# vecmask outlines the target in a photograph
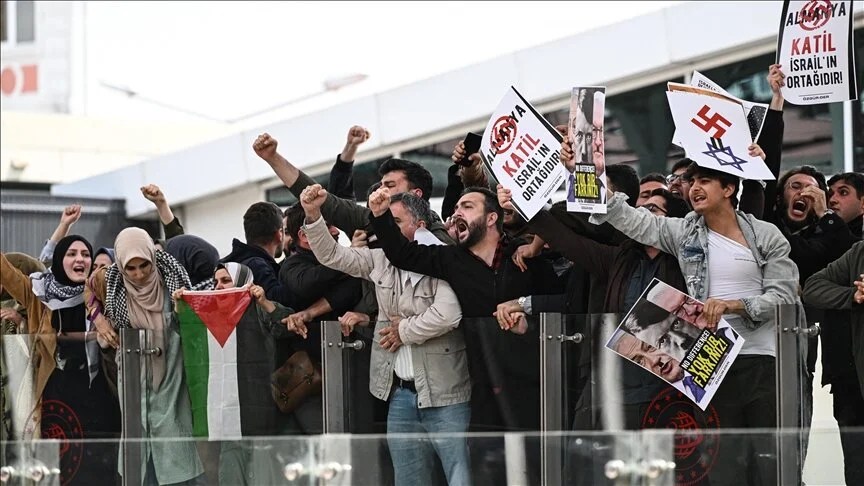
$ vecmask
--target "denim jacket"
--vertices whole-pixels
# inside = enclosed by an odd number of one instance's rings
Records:
[[[591,222],[597,224],[608,222],[629,237],[641,243],[652,246],[677,257],[690,295],[703,302],[707,299],[708,283],[708,231],[703,217],[693,212],[682,218],[671,218],[654,216],[646,209],[638,209],[628,206],[624,193],[616,193],[609,201],[606,214],[592,214]],[[751,215],[736,211],[739,226],[750,249],[763,274],[763,294],[742,299],[747,315],[742,319],[748,328],[754,329],[763,325],[774,325],[775,306],[782,304],[800,304],[798,288],[799,273],[796,265],[789,257],[790,245],[780,231],[772,224],[757,219]]]

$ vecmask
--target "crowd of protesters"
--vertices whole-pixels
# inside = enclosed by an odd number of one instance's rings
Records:
[[[234,238],[230,253],[221,258],[213,244],[185,232],[157,185],[141,187],[142,196],[154,203],[164,230],[164,242],[135,227],[120,231],[112,248],[94,249],[84,236],[69,233],[85,207],[68,206],[38,259],[19,253],[0,253],[3,336],[27,335],[30,348],[17,355],[3,347],[3,441],[63,437],[46,424],[57,406],[74,416],[82,439],[120,439],[122,382],[117,380],[121,329],[147,329],[161,354],[152,358],[140,384],[145,441],[141,461],[144,484],[209,484],[211,457],[199,443],[164,439],[192,437],[192,418],[175,305],[184,292],[247,287],[260,311],[257,324],[273,345],[267,360],[272,372],[301,350],[320,367],[321,320],[340,321],[343,335],[369,337],[368,391],[385,405],[388,434],[433,434],[428,441],[393,435],[388,440],[395,484],[497,484],[505,466],[469,447],[463,433],[540,430],[538,316],[542,313],[580,314],[627,313],[655,277],[703,302],[702,319],[712,329],[722,316],[746,342],[711,403],[721,428],[766,430],[777,426],[776,339],[778,304],[799,307],[799,322],[781,324],[801,327],[821,322],[821,337],[812,339],[802,363],[801,428],[809,427],[817,345],[822,342],[822,385],[829,385],[841,439],[847,484],[864,484],[864,430],[864,371],[864,175],[852,172],[826,177],[810,165],[781,172],[783,130],[782,66],[771,65],[767,76],[773,96],[760,137],[750,148],[751,155],[763,158],[777,180],[748,182],[682,158],[665,174],[638,175],[628,164],[606,166],[608,211],[595,215],[567,212],[565,203],[554,203],[526,222],[512,208],[509,190],[495,184],[479,157],[456,144],[441,216],[429,207],[434,178],[421,164],[393,157],[379,167],[380,182],[369,188],[366,208],[354,201],[353,161],[359,147],[372,135],[362,127],[353,126],[331,172],[326,190],[279,153],[277,139],[262,133],[251,147],[300,202],[284,210],[270,202],[255,202],[243,215],[244,238]],[[634,346],[619,376],[626,429],[673,426],[643,421],[652,400],[670,386],[634,363],[675,381],[673,359],[662,348]],[[776,484],[776,443],[768,435],[723,437],[705,484]],[[107,484],[118,475],[118,443],[84,444],[80,456],[65,455],[61,467],[63,484]],[[313,393],[288,411],[271,402],[272,418],[256,434],[277,436],[322,433],[322,397]],[[223,445],[216,468],[221,484],[267,484],[243,448]],[[570,165],[576,156],[562,125],[561,162]],[[567,427],[582,431],[596,425],[574,419]],[[535,455],[526,448],[528,469],[537,468]],[[20,436],[22,418],[31,422],[28,436]],[[352,240],[350,247],[338,244],[340,231]],[[24,380],[33,396],[18,396]]]

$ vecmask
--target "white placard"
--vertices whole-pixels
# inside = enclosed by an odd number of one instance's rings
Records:
[[[823,104],[857,99],[857,84],[854,60],[853,33],[853,2],[824,0],[794,1],[785,0],[783,8],[777,46],[778,61],[785,76],[785,86],[780,89],[787,102],[800,105]]]
[[[513,207],[527,221],[539,212],[565,179],[565,170],[560,161],[561,136],[512,86],[506,93],[491,117],[484,132],[480,152],[485,165],[500,184],[511,190]]]
[[[768,180],[775,178],[762,159],[748,155],[748,147],[752,142],[742,104],[715,97],[683,92],[666,92],[678,136],[687,156],[702,166],[728,173],[747,179]]]

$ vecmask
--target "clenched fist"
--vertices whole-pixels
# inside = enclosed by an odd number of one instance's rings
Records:
[[[79,220],[83,208],[79,205],[70,205],[65,208],[63,213],[60,219],[60,223],[67,226],[71,226],[72,225]]]
[[[306,187],[302,192],[299,199],[306,215],[307,221],[316,221],[320,216],[320,207],[323,205],[327,198],[328,192],[319,184],[313,184],[313,185]]]
[[[142,195],[148,200],[156,204],[160,203],[164,203],[166,200],[164,195],[161,190],[157,185],[153,184],[149,184],[140,188]]]
[[[347,138],[347,142],[345,142],[349,145],[358,146],[365,142],[371,138],[371,133],[362,126],[355,125],[350,128],[348,132]]]
[[[259,135],[253,143],[253,149],[258,156],[264,160],[269,162],[276,156],[278,143],[276,139],[272,137],[267,133],[264,133]]]
[[[369,197],[367,203],[369,208],[375,217],[379,217],[380,216],[389,209],[391,195],[389,189],[385,187],[381,187],[372,193]]]

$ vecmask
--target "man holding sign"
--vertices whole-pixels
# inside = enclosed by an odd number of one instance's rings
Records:
[[[781,304],[798,304],[798,269],[789,257],[790,245],[777,228],[750,215],[736,211],[739,179],[728,172],[693,164],[683,176],[691,181],[690,196],[694,211],[683,218],[668,218],[652,215],[648,210],[632,208],[626,204],[624,196],[616,194],[610,198],[607,213],[592,215],[593,223],[608,222],[628,236],[643,244],[652,246],[677,257],[690,296],[705,303],[703,310],[706,324],[713,327],[722,316],[746,342],[711,402],[718,412],[720,425],[725,428],[772,428],[776,426],[775,363],[775,306]],[[774,442],[768,437],[723,436],[715,465],[710,474],[711,485],[776,484],[776,465],[766,458],[775,457]],[[730,127],[721,118],[728,120],[723,112],[708,110],[699,124],[709,126],[712,138],[724,140]],[[755,464],[755,469],[743,478],[736,464]]]

